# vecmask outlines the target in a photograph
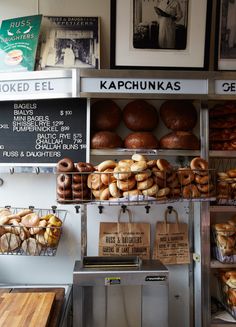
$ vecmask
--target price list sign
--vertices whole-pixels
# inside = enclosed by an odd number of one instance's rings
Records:
[[[61,159],[65,157],[69,157],[75,162],[82,161],[86,161],[86,145],[87,141],[86,137],[87,115],[87,100],[82,98],[74,99],[68,99],[26,101],[0,102],[0,163],[34,163],[55,164]]]

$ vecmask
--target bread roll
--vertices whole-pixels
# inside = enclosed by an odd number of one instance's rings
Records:
[[[111,148],[115,148],[122,147],[123,142],[122,141],[121,137],[114,132],[108,131],[101,131],[94,134],[91,139],[91,147],[92,149]]]
[[[186,100],[187,101],[179,100],[168,100],[161,105],[160,110],[160,115],[163,121],[167,128],[168,128],[175,131],[188,131],[192,130],[195,126],[197,122],[197,112],[195,108],[191,102]]]
[[[209,110],[209,117],[212,118],[224,116],[230,114],[236,113],[236,103],[234,102],[226,102],[226,103],[222,105],[223,104],[218,104],[214,106],[214,107]]]
[[[159,142],[155,136],[150,132],[134,132],[136,133],[131,133],[125,138],[124,143],[125,148],[134,149],[158,149],[159,147]]]
[[[165,149],[181,149],[198,150],[200,147],[200,143],[198,139],[193,133],[185,131],[176,131],[168,134],[164,136],[160,139],[160,148]]]
[[[121,121],[122,117],[122,112],[119,106],[112,100],[108,99],[103,99],[105,100],[100,100],[94,103],[91,107],[91,129],[95,131],[105,131],[107,130],[112,131],[117,128]]]
[[[151,131],[157,127],[158,121],[158,114],[155,108],[155,107],[143,100],[135,100],[131,102],[130,102],[124,107],[123,112],[123,120],[125,124],[130,130],[135,131]]]

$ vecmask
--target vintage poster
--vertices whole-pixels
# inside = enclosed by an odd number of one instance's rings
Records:
[[[72,17],[50,16],[44,16],[42,23],[42,30],[40,38],[40,54],[39,63],[37,69],[64,68],[93,68],[97,69],[100,68],[100,17]]]
[[[2,21],[0,33],[0,72],[28,71],[33,71],[35,67],[35,60],[40,30],[42,15],[35,15],[31,16],[28,16],[5,20]]]

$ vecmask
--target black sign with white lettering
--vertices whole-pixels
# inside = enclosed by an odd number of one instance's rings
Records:
[[[82,161],[86,161],[86,145],[87,141],[86,137],[87,115],[87,100],[82,98],[78,99],[67,99],[27,101],[0,102],[0,163],[56,163],[61,159],[65,157],[69,157],[75,162]]]

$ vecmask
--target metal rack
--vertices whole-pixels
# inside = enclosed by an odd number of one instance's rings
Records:
[[[0,101],[11,100],[42,99],[80,97],[95,98],[113,98],[124,99],[141,98],[162,100],[173,99],[189,99],[198,101],[201,109],[200,118],[200,127],[201,151],[183,151],[159,150],[151,155],[188,157],[200,155],[206,159],[221,158],[228,158],[230,160],[235,158],[235,153],[228,151],[209,151],[208,138],[208,101],[215,101],[236,100],[236,93],[218,91],[218,85],[223,81],[228,81],[230,82],[235,80],[235,72],[226,72],[174,71],[158,71],[154,70],[148,71],[122,70],[89,70],[70,70],[47,72],[29,72],[22,74],[17,73],[0,75],[1,83],[9,83],[12,81],[19,83],[25,82],[32,86],[35,81],[43,82],[48,81],[53,83],[53,92],[30,93],[32,92],[14,94],[6,93],[2,95]],[[200,259],[195,266],[195,326],[198,327],[202,326],[207,327],[210,325],[210,296],[208,287],[205,285],[209,285],[210,249],[209,231],[210,227],[210,212],[211,208],[208,199],[200,203],[200,214],[195,209],[195,220],[194,245],[195,251]],[[136,92],[138,91],[123,93],[118,90],[111,92],[99,89],[99,82],[102,80],[121,79],[127,78],[132,79],[151,79],[160,80],[164,79],[179,80],[180,78],[184,80],[194,80],[201,83],[205,86],[204,92],[188,93],[180,91],[179,95],[171,92],[161,93],[157,91],[152,93]],[[47,165],[44,167],[25,167],[22,165],[11,164],[6,167],[0,166],[0,172],[5,173],[55,173],[55,167]],[[79,205],[75,205],[77,211],[81,212],[82,236],[81,234],[82,249],[86,248],[86,236],[85,232],[87,227],[87,205],[83,203],[79,203]],[[109,151],[91,150],[90,155],[94,157],[103,156],[123,156],[125,151],[113,150]],[[234,210],[235,207],[220,206],[217,210],[221,211]],[[95,204],[101,207],[109,203],[99,202]],[[148,206],[153,202],[141,204]],[[124,205],[117,202],[115,205]]]
[[[61,237],[63,225],[66,217],[67,211],[58,209],[55,205],[49,209],[35,208],[31,206],[28,208],[18,208],[7,206],[1,209],[0,216],[6,216],[6,222],[0,225],[0,255],[16,255],[39,256],[55,256],[57,251],[58,245]]]

